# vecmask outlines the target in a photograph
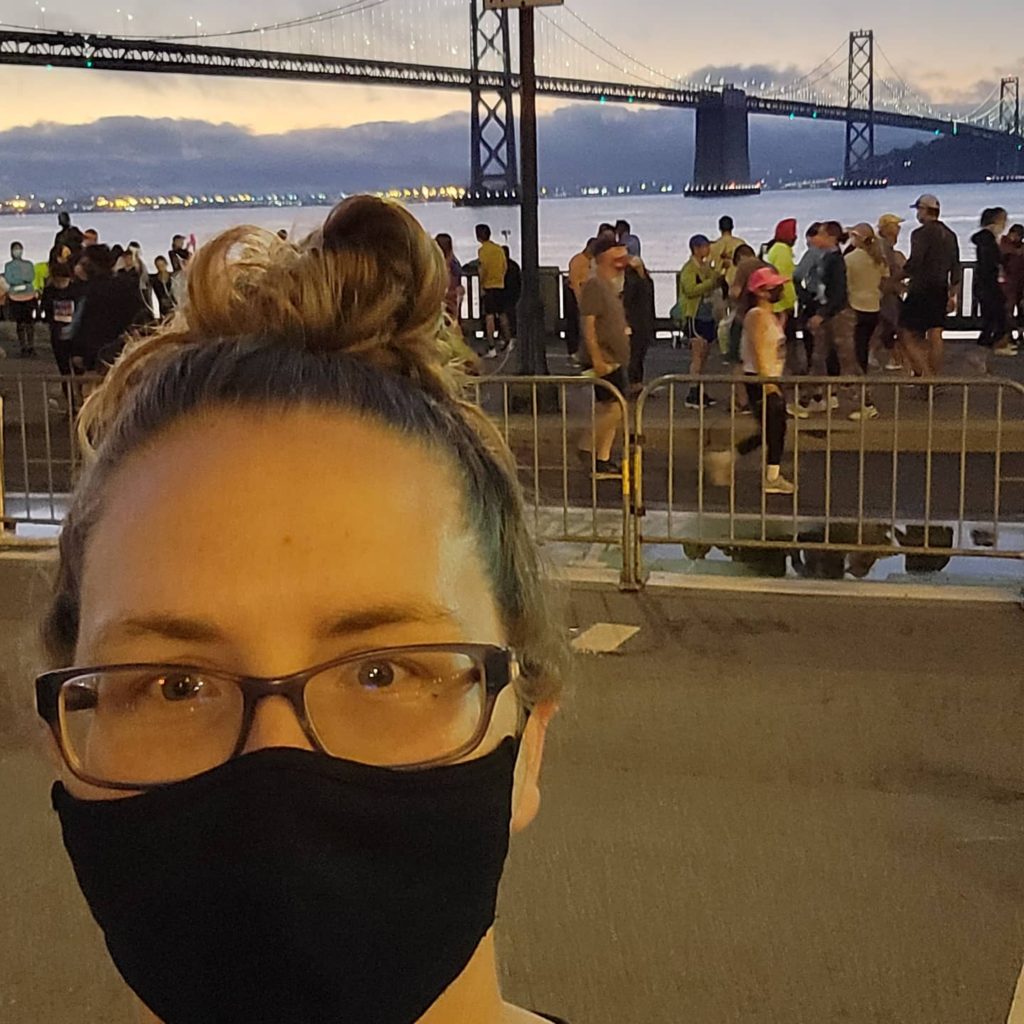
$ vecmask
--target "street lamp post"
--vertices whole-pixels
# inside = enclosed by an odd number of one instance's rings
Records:
[[[539,267],[539,196],[538,191],[535,38],[535,11],[531,6],[520,9],[520,66],[521,88],[520,128],[521,202],[521,233],[523,288],[520,316],[520,343],[519,372],[524,375],[548,375],[540,290]]]
[[[561,6],[565,0],[485,0],[485,9],[519,9],[520,77],[520,131],[522,295],[520,304],[518,373],[525,376],[545,376],[549,374],[546,355],[546,341],[540,287],[539,260],[539,192],[537,158],[535,7]],[[538,406],[546,411],[557,409],[558,395],[552,387],[537,391]]]

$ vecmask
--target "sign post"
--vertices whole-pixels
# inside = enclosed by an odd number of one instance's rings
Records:
[[[564,0],[485,0],[485,7],[491,9],[519,9],[521,105],[520,109],[521,231],[523,286],[519,322],[519,352],[518,373],[528,376],[548,375],[539,275],[539,194],[537,157],[536,70],[535,47],[535,7],[562,6]],[[546,408],[557,409],[557,396],[553,387],[550,396],[538,391],[538,403]]]

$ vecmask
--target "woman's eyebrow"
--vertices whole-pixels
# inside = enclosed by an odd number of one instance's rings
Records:
[[[315,631],[316,639],[330,639],[346,635],[357,634],[388,626],[417,624],[438,625],[454,624],[457,620],[451,609],[425,602],[400,602],[372,606],[341,613],[321,620]],[[100,630],[96,640],[97,644],[146,636],[186,642],[217,642],[226,639],[226,632],[210,620],[157,612],[150,615],[134,616],[109,623]]]

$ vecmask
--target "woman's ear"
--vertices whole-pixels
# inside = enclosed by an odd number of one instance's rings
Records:
[[[512,833],[522,832],[534,819],[539,811],[540,801],[539,779],[548,726],[559,708],[554,701],[545,701],[535,706],[531,711],[523,734],[516,768],[511,823]]]

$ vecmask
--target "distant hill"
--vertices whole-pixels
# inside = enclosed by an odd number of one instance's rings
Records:
[[[422,122],[385,122],[342,128],[300,130],[274,135],[257,135],[237,125],[165,118],[113,117],[82,125],[43,124],[0,132],[0,195],[31,191],[45,195],[138,191],[143,192],[267,191],[330,192],[437,184],[467,184],[469,169],[469,117],[459,114]],[[540,172],[544,185],[571,189],[582,184],[670,182],[680,186],[690,181],[693,166],[694,112],[579,104],[558,109],[540,118]],[[843,165],[844,125],[755,116],[751,121],[752,173],[772,184],[841,175]],[[928,181],[954,180],[931,171],[932,166],[966,169],[989,165],[962,141],[947,152],[937,145],[913,148],[909,171]],[[922,135],[882,128],[877,137],[881,152],[914,145]],[[895,179],[903,156],[879,163]]]

